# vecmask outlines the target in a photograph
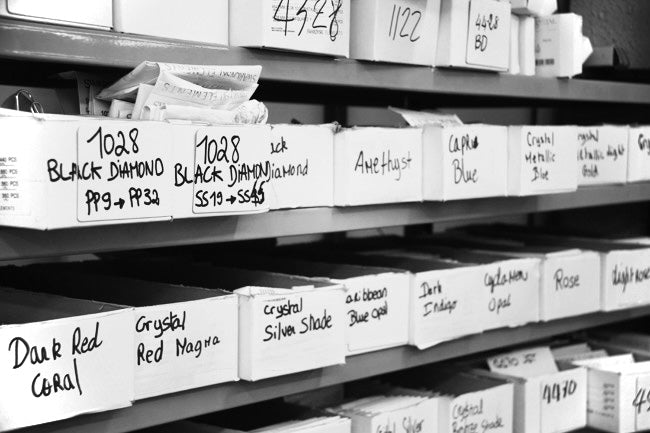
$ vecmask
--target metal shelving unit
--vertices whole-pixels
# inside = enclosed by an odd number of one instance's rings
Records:
[[[624,105],[633,110],[650,104],[650,85],[577,79],[563,80],[468,71],[434,70],[430,68],[343,60],[292,53],[236,48],[225,48],[102,31],[0,19],[0,59],[17,62],[76,65],[92,68],[130,69],[145,59],[168,62],[228,64],[261,64],[263,85],[284,85],[308,87],[331,86],[348,91],[389,91],[401,94],[416,94],[426,97],[451,96],[473,101],[505,100],[598,105],[606,107]],[[49,231],[0,228],[0,260],[14,260],[75,254],[221,242],[410,225],[641,202],[650,200],[650,183],[583,188],[574,193],[526,197],[494,198],[436,203],[416,203],[340,208],[322,208],[275,211],[264,214],[230,216]],[[547,338],[561,334],[650,315],[650,306],[630,310],[593,314],[510,329],[501,329],[445,343],[425,351],[402,347],[351,357],[346,364],[252,383],[240,382],[198,389],[141,401],[126,409],[83,416],[20,431],[29,433],[52,432],[124,432],[314,389],[486,351]]]
[[[519,328],[495,330],[445,343],[423,351],[406,346],[349,357],[345,365],[337,366],[255,382],[230,383],[173,394],[137,402],[130,408],[84,416],[20,431],[26,433],[42,433],[55,431],[61,433],[85,433],[91,431],[106,433],[120,433],[253,403],[387,373],[519,344],[524,344],[558,335],[641,317],[650,314],[650,306],[607,313],[598,313],[524,326]]]
[[[338,208],[319,208],[273,211],[268,213],[237,216],[227,216],[179,220],[171,222],[161,222],[43,231],[8,228],[0,228],[0,260],[6,260],[137,249],[248,240],[277,237],[441,222],[589,207],[646,201],[650,196],[650,183],[638,183],[626,185],[581,188],[578,192],[528,197],[491,198],[445,202],[414,203]]]

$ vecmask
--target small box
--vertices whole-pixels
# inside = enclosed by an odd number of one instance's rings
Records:
[[[530,76],[534,76],[536,72],[535,55],[535,17],[519,16],[519,55],[520,75]]]
[[[444,368],[424,369],[418,376],[405,379],[414,388],[425,388],[440,395],[439,416],[440,426],[438,431],[449,432],[490,431],[504,433],[513,433],[513,385],[501,379],[486,377],[470,372],[456,372]]]
[[[506,127],[486,125],[438,126],[426,125],[423,134],[423,192],[425,200],[448,200],[498,196],[505,196],[507,183],[507,145],[508,135]]]
[[[134,342],[132,309],[103,303],[80,300],[45,294],[0,288],[0,343],[3,349],[0,354],[0,430],[5,431],[61,420],[83,414],[129,407],[134,397]]]
[[[629,133],[628,150],[629,154],[628,161],[628,182],[634,182],[650,180],[650,127],[640,126],[635,126],[629,128]]]
[[[104,270],[115,274],[176,284],[191,285],[198,287],[223,289],[232,291],[239,296],[239,378],[253,381],[345,363],[346,335],[345,288],[338,284],[282,274],[167,261],[130,261],[113,263]]]
[[[512,8],[512,12],[515,14],[525,16],[537,16],[544,17],[553,14],[557,9],[557,0],[511,0]]]
[[[595,429],[616,433],[650,430],[650,416],[648,394],[650,390],[650,361],[636,362],[631,354],[579,361],[575,361],[576,365],[583,366],[588,369],[588,381],[589,385],[587,411],[587,425]]]
[[[509,2],[494,0],[441,0],[441,15],[437,49],[436,66],[491,70],[506,72],[509,65],[510,29],[511,7]]]
[[[474,281],[471,285],[475,290],[479,288],[485,290],[485,296],[480,297],[485,300],[480,306],[475,319],[482,323],[483,330],[522,326],[528,323],[539,321],[540,265],[540,260],[536,258],[523,258],[505,257],[484,252],[461,249],[438,247],[427,247],[426,251],[439,257],[456,261],[469,265],[473,264],[482,266],[467,267],[466,273],[472,273]]]
[[[7,170],[7,184],[0,187],[3,194],[0,200],[0,225],[45,229],[150,221],[171,220],[173,200],[171,187],[174,181],[170,125],[161,123],[122,121],[107,119],[101,120],[78,116],[21,114],[10,110],[0,110],[0,167]]]
[[[305,52],[340,57],[348,57],[350,42],[350,0],[331,0],[326,2],[321,0],[308,0],[300,4],[282,0],[237,0],[230,2],[229,20],[230,42],[231,46],[256,47]]]
[[[436,57],[436,50],[440,10],[440,0],[397,0],[393,2],[387,2],[380,0],[351,0],[351,37],[350,56],[355,59],[421,65],[434,66]]]
[[[582,28],[582,17],[572,13],[567,13],[541,17],[536,19],[536,75],[546,77],[572,77],[582,73],[582,66],[587,57],[591,54],[590,48],[583,39]]]
[[[503,373],[490,372],[486,370],[474,370],[479,375],[505,380],[513,384],[514,388],[514,431],[532,433],[556,433],[576,430],[585,427],[587,423],[587,396],[588,390],[587,371],[584,367],[573,367],[566,370],[552,373],[533,375],[525,377]]]
[[[599,126],[595,127],[577,127],[578,153],[578,185],[594,185],[618,183],[626,183],[628,167],[628,144],[629,132],[627,126]]]
[[[181,286],[102,275],[92,274],[93,262],[85,264],[73,264],[37,265],[24,268],[4,268],[1,278],[3,282],[15,287],[65,295],[77,298],[89,298],[133,307],[133,326],[130,332],[135,336],[133,355],[131,359],[135,373],[135,396],[136,400],[232,381],[238,380],[238,300],[236,295],[222,290],[209,290],[185,285]]]
[[[113,12],[114,30],[119,32],[140,34],[162,38],[176,39],[227,46],[228,42],[228,0],[139,0],[135,1],[123,0],[113,0]]]
[[[362,398],[358,400],[348,402],[342,405],[327,409],[330,412],[349,418],[352,424],[352,430],[356,433],[372,433],[388,431],[403,432],[411,432],[415,431],[430,432],[438,431],[439,420],[438,411],[440,398],[426,395],[412,395],[407,390],[403,393],[399,390],[395,390],[395,395],[384,396],[380,395]]]
[[[577,187],[576,154],[577,154],[576,127],[570,126],[510,126],[509,130],[508,175],[508,194],[516,196],[534,195],[575,191]]]
[[[113,23],[112,8],[112,0],[96,0],[91,2],[84,0],[58,0],[54,2],[50,0],[0,0],[0,16],[11,18],[54,23],[74,26],[111,29]]]
[[[514,75],[519,75],[521,71],[520,70],[520,60],[519,56],[520,44],[519,38],[520,28],[520,21],[518,16],[513,14],[511,17],[510,36],[510,57],[509,62],[508,73]]]
[[[271,163],[270,172],[270,187],[267,192],[271,209],[316,207],[333,207],[334,195],[334,135],[335,125],[329,125],[273,125],[271,131],[270,154],[269,159]]]
[[[422,128],[389,128],[367,127],[359,128],[345,129],[335,135],[334,160],[334,183],[335,205],[340,206],[363,205],[402,202],[422,202]]]
[[[268,148],[271,142],[271,129],[269,125],[207,126],[203,127],[184,125],[173,125],[171,132],[173,139],[173,176],[174,218],[184,218],[267,212],[271,201],[271,162]],[[141,122],[147,125],[154,122]]]

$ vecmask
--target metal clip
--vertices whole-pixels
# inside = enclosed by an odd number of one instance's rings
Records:
[[[36,101],[33,96],[27,89],[21,89],[16,92],[15,97],[15,106],[17,111],[21,111],[21,102],[20,104],[21,97],[27,101],[29,105],[29,111],[33,114],[43,114],[44,110],[40,102]]]

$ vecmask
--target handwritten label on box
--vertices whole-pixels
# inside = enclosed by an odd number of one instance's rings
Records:
[[[627,127],[585,127],[577,129],[579,172],[580,184],[623,183],[627,180],[627,148],[628,134]]]
[[[426,40],[425,17],[427,5],[427,0],[394,0],[390,1],[377,1],[378,12],[378,21],[383,28],[377,30],[378,39],[374,42],[379,46],[390,46],[392,50],[414,50],[418,44],[427,44]]]
[[[267,190],[271,169],[267,148],[268,144],[268,129],[247,127],[231,128],[208,127],[197,130],[195,146],[193,213],[241,212],[268,209]],[[183,175],[187,182],[188,174]]]
[[[490,371],[523,378],[539,376],[546,374],[557,373],[558,369],[556,365],[550,348],[546,347],[539,347],[500,355],[489,358],[487,361]]]
[[[552,375],[547,376],[540,381],[540,433],[552,433],[560,431],[566,431],[584,427],[586,422],[587,404],[587,379],[586,368],[575,368]]]
[[[457,270],[424,272],[416,274],[414,282],[414,291],[412,295],[412,309],[410,316],[412,329],[411,336],[411,343],[422,349],[456,338],[480,332],[483,326],[474,318],[485,296],[477,296],[472,276],[462,268]]]
[[[634,409],[636,430],[639,431],[650,429],[650,375],[641,375],[636,380],[636,388],[634,398],[632,402]]]
[[[128,406],[133,398],[133,351],[132,313],[126,309],[115,312],[90,315],[30,324],[0,327],[0,345],[3,349],[0,359],[0,382],[2,386],[0,393],[0,430],[6,430],[68,418],[82,413],[102,411]]]
[[[530,322],[538,320],[539,304],[538,300],[539,290],[539,275],[536,261],[522,260],[516,263],[510,264],[506,262],[498,264],[486,266],[483,275],[483,284],[485,289],[489,291],[488,300],[483,310],[486,315],[486,329],[508,326],[518,326]]]
[[[140,308],[136,309],[135,329],[136,347],[135,354],[136,374],[135,387],[136,399],[140,399],[233,380],[237,378],[237,297],[229,296],[182,303]]]
[[[466,62],[471,65],[481,66],[504,69],[508,67],[509,59],[510,33],[510,3],[493,0],[471,0],[469,14]]]
[[[50,175],[50,181],[72,180],[76,179],[78,187],[77,198],[77,219],[82,222],[160,217],[171,216],[171,164],[170,159],[172,144],[166,128],[159,125],[147,125],[124,122],[96,122],[82,125],[78,131],[76,166],[68,168],[51,158],[48,162],[48,171]],[[54,180],[52,176],[53,170],[60,173],[70,172],[65,179],[59,176]]]
[[[346,310],[348,321],[347,339],[348,351],[357,353],[383,347],[406,343],[408,338],[408,303],[409,278],[407,274],[396,273],[345,279],[344,284],[348,290],[346,294]]]
[[[451,407],[450,420],[451,432],[476,432],[480,431],[498,433],[507,433],[512,432],[513,422],[512,385],[508,384],[477,392],[462,395],[453,400]]]
[[[286,45],[288,40],[297,49],[305,50],[309,46],[319,46],[345,43],[349,17],[345,14],[349,9],[349,5],[344,4],[350,0],[273,0],[269,2],[265,2],[270,19],[270,37],[273,41],[272,45]]]

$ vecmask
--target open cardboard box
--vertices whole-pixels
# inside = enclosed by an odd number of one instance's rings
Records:
[[[234,291],[239,297],[239,378],[252,381],[345,363],[346,350],[345,335],[346,330],[345,289],[339,284],[281,274],[161,260],[157,261],[130,261],[103,263],[95,271],[163,282]]]
[[[576,157],[578,150],[576,139],[577,134],[575,126],[510,126],[508,144],[508,195],[519,196],[569,192],[577,190],[578,178],[576,166]]]
[[[359,127],[340,130],[335,136],[334,159],[334,184],[335,206],[347,206],[403,202],[418,202],[423,200],[422,183],[422,128],[400,128]]]
[[[271,125],[271,142],[269,159],[271,163],[271,184],[267,194],[271,209],[318,207],[332,207],[334,203],[334,134],[336,127],[333,123],[324,125]]]
[[[135,371],[135,400],[142,399],[225,382],[238,380],[238,300],[235,294],[216,289],[209,290],[185,285],[181,286],[112,276],[92,274],[92,263],[87,264],[76,264],[36,265],[23,268],[5,268],[0,276],[2,282],[19,288],[57,293],[72,297],[98,300],[123,305],[133,306],[133,328],[129,331],[134,337],[132,364]]]
[[[0,343],[3,348],[0,357],[0,430],[7,431],[73,417],[77,415],[111,410],[130,406],[134,398],[134,373],[133,314],[132,309],[115,305],[5,288],[0,288]]]
[[[438,126],[426,125],[423,130],[423,200],[435,201],[500,196],[505,196],[507,191],[507,169],[508,131],[506,127],[487,125]]]
[[[629,153],[628,162],[628,182],[636,182],[650,180],[650,127],[644,126],[634,126],[629,128],[629,136],[628,149]]]

